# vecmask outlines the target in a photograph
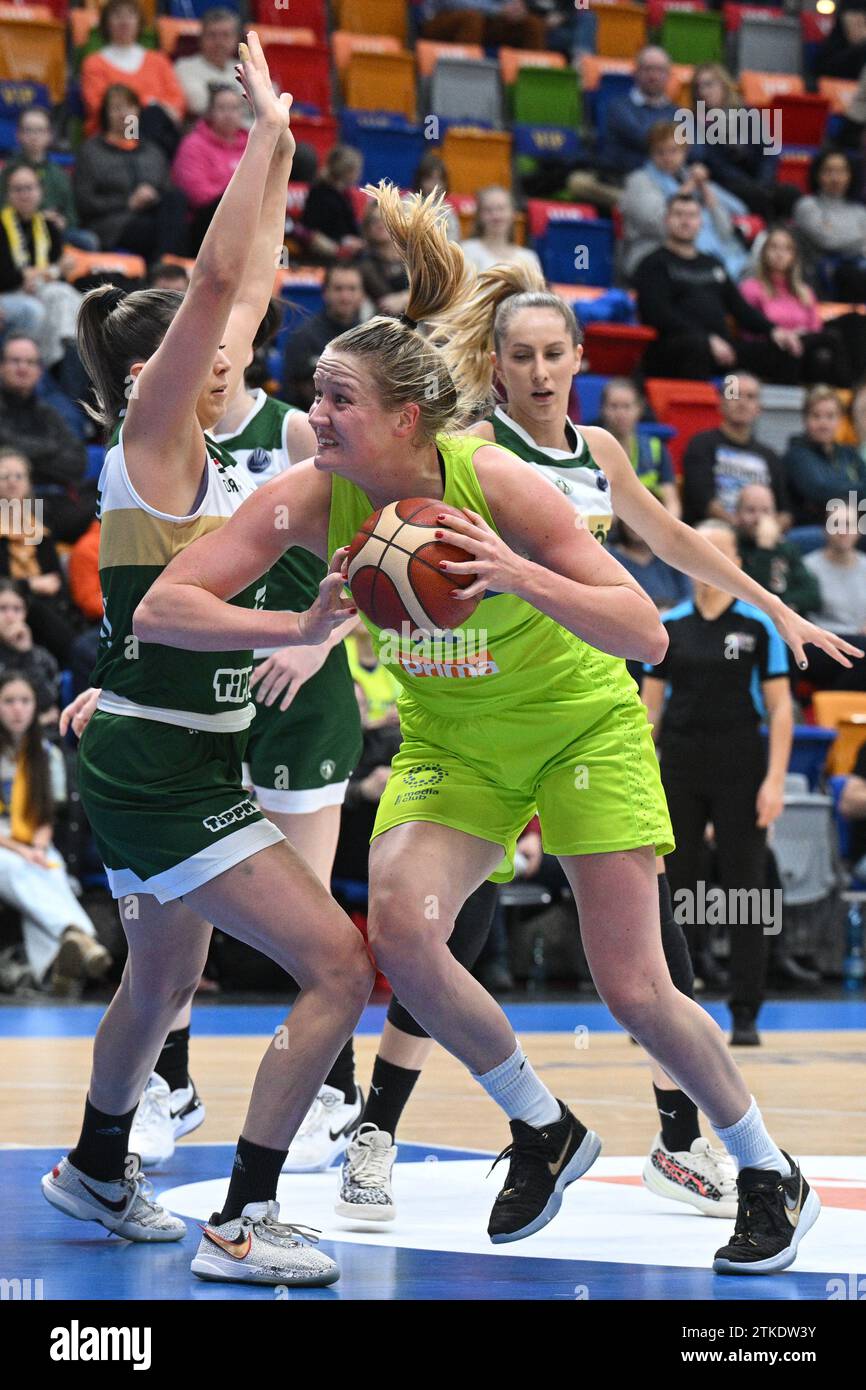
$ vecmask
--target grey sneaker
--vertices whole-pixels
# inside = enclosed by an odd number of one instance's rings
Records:
[[[101,1182],[90,1178],[75,1167],[66,1157],[41,1180],[43,1195],[57,1209],[76,1219],[96,1221],[110,1231],[129,1240],[143,1242],[164,1242],[182,1239],[186,1232],[185,1223],[152,1200],[153,1187],[140,1173],[132,1178],[109,1182]]]
[[[381,1222],[394,1220],[396,1213],[391,1184],[391,1173],[398,1151],[392,1140],[392,1136],[369,1122],[360,1126],[353,1139],[348,1143],[342,1169],[342,1181],[340,1199],[334,1208],[337,1215],[354,1220]]]
[[[205,1226],[198,1251],[191,1264],[191,1271],[203,1279],[303,1287],[331,1285],[339,1278],[339,1268],[333,1260],[313,1248],[319,1234],[308,1228],[279,1222],[279,1204],[275,1201],[247,1204],[239,1218],[220,1224],[214,1218]]]

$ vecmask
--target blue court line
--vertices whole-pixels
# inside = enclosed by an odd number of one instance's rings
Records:
[[[104,1012],[104,1004],[65,1004],[0,1005],[0,1037],[92,1037]],[[760,1031],[853,1031],[866,1029],[866,1000],[770,1001],[763,1006],[759,1021]],[[572,1033],[582,1028],[597,1032],[617,1032],[621,1029],[603,1003],[576,1001],[572,1002],[504,1004],[505,1011],[515,1030],[522,1034],[557,1032]],[[194,1005],[192,1030],[195,1036],[262,1036],[273,1032],[286,1016],[283,1004],[216,1004],[204,1003]],[[379,1035],[385,1019],[386,1005],[371,1005],[365,1010],[356,1032],[362,1035]],[[714,1001],[703,1006],[726,1031],[730,1026],[730,1016],[726,1004]]]
[[[714,1275],[710,1269],[466,1253],[444,1250],[421,1250],[388,1245],[385,1231],[377,1245],[323,1240],[320,1247],[340,1263],[341,1281],[326,1289],[292,1290],[289,1300],[550,1300],[554,1301],[647,1300],[712,1300],[725,1301],[826,1299],[829,1278],[848,1276],[792,1270],[765,1278],[733,1278]],[[206,1283],[191,1275],[188,1265],[200,1241],[197,1222],[188,1220],[188,1234],[182,1241],[162,1246],[133,1245],[111,1237],[95,1224],[68,1220],[50,1207],[41,1195],[39,1179],[59,1157],[57,1149],[0,1150],[0,1178],[5,1197],[3,1277],[43,1281],[39,1292],[45,1300],[243,1300],[274,1301],[273,1289]],[[167,1171],[153,1181],[157,1194],[169,1187],[208,1179],[229,1171],[234,1147],[181,1144]],[[465,1156],[459,1151],[417,1145],[408,1161],[420,1161],[431,1153],[444,1162]]]

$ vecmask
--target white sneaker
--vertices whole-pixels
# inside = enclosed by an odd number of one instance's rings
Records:
[[[705,1215],[732,1219],[736,1218],[738,1205],[735,1163],[725,1151],[713,1148],[707,1139],[700,1137],[693,1142],[689,1151],[673,1152],[666,1149],[659,1133],[646,1160],[642,1174],[644,1185],[656,1195],[689,1204]]]
[[[349,1137],[356,1128],[364,1107],[363,1093],[357,1086],[354,1102],[347,1103],[342,1091],[324,1083],[292,1142],[281,1171],[294,1173],[324,1171],[345,1150]]]
[[[361,1125],[353,1139],[348,1143],[342,1170],[341,1198],[335,1207],[336,1214],[349,1219],[380,1222],[394,1220],[396,1213],[391,1184],[391,1173],[398,1150],[392,1142],[392,1136],[371,1124],[366,1123]]]
[[[171,1159],[175,1151],[176,1140],[198,1128],[205,1118],[205,1109],[191,1080],[187,1087],[170,1091],[167,1082],[154,1071],[149,1079],[134,1118],[130,1134],[130,1152],[138,1154],[143,1169],[161,1167]]]
[[[202,1227],[203,1235],[198,1251],[191,1263],[191,1271],[204,1279],[292,1286],[320,1286],[332,1284],[339,1278],[339,1269],[333,1260],[312,1248],[319,1234],[304,1227],[279,1223],[279,1204],[275,1201],[248,1204],[239,1218],[217,1225],[212,1222]]]
[[[184,1222],[153,1201],[151,1184],[139,1174],[132,1178],[109,1182],[102,1182],[89,1178],[74,1166],[66,1157],[41,1179],[43,1195],[57,1209],[76,1219],[96,1221],[110,1231],[128,1240],[143,1242],[164,1242],[182,1239],[187,1232]]]

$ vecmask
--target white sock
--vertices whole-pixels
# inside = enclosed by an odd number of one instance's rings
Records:
[[[787,1160],[768,1134],[760,1111],[753,1096],[750,1107],[743,1117],[733,1125],[723,1128],[712,1126],[728,1152],[737,1162],[738,1170],[748,1167],[776,1171],[784,1177],[789,1176],[792,1170]]]
[[[486,1073],[475,1076],[487,1093],[504,1111],[510,1119],[519,1119],[535,1127],[553,1123],[561,1118],[562,1112],[559,1103],[546,1086],[538,1078],[518,1041],[514,1053],[499,1065]]]

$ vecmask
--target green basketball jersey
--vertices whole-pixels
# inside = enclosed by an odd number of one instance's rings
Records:
[[[572,446],[570,451],[538,445],[526,431],[497,406],[489,421],[493,428],[496,442],[531,463],[559,489],[584,519],[590,532],[603,544],[606,540],[613,518],[609,483],[605,475],[593,458],[585,440],[571,421],[566,420],[566,436]]]
[[[230,456],[207,440],[207,463],[195,510],[183,518],[162,513],[145,503],[132,486],[124,460],[121,428],[107,451],[98,486],[97,514],[101,522],[99,572],[105,609],[93,681],[103,688],[98,707],[108,713],[130,715],[200,730],[235,733],[248,727],[255,711],[248,694],[253,655],[250,651],[194,652],[156,643],[140,642],[132,633],[133,612],[170,560],[195,540],[222,527],[253,490]],[[230,601],[245,608],[264,607],[266,582],[260,578]]]
[[[267,395],[263,389],[255,391],[255,404],[237,430],[232,435],[213,433],[209,436],[223,448],[229,450],[240,469],[245,472],[252,486],[257,487],[277,476],[291,466],[286,440],[286,425],[294,407]],[[268,573],[266,608],[273,611],[305,611],[316,600],[319,586],[328,570],[321,559],[301,547],[290,547]],[[257,650],[256,656],[267,654],[265,649]]]
[[[601,653],[517,596],[502,594],[482,599],[467,621],[451,632],[424,638],[407,623],[401,633],[379,629],[365,618],[382,663],[392,671],[402,686],[401,710],[407,696],[426,711],[449,719],[450,738],[459,739],[462,725],[455,723],[454,699],[458,692],[468,720],[498,706],[544,703],[551,711],[600,686],[635,689],[622,660]],[[495,531],[495,525],[472,463],[475,452],[488,443],[476,437],[440,435],[436,441],[445,469],[444,501],[457,508],[467,507],[479,513]],[[365,492],[347,479],[334,474],[329,522],[328,555],[351,541],[364,520],[375,510]],[[466,737],[477,742],[478,736],[467,728]],[[483,749],[476,747],[476,756],[483,756]]]

